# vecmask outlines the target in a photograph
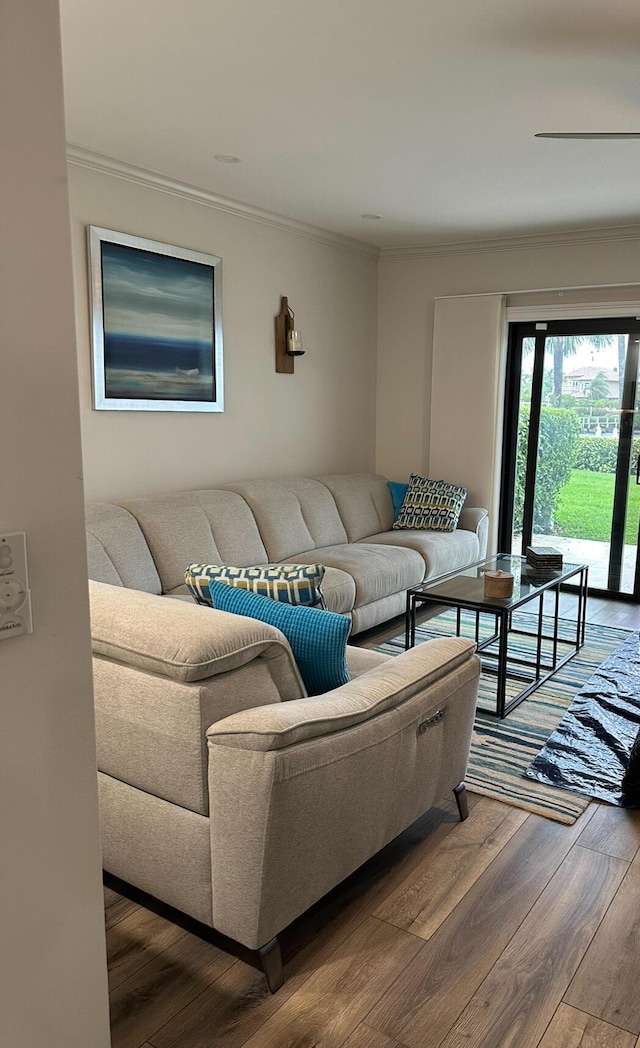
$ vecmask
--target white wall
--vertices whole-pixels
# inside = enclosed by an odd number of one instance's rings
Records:
[[[435,303],[433,342],[432,386],[434,394],[431,406],[429,474],[434,477],[455,478],[455,482],[467,488],[467,506],[485,506],[490,512],[488,549],[494,548],[499,497],[499,486],[494,465],[500,458],[502,429],[501,424],[504,380],[500,360],[504,319],[504,299],[501,295],[440,298]],[[460,442],[459,433],[461,424],[474,437]],[[485,353],[473,352],[478,345],[486,349]],[[487,419],[493,420],[494,425],[487,425]]]
[[[78,398],[57,0],[2,0],[0,8],[0,120],[2,142],[0,166],[0,417],[2,452],[0,460],[0,530],[27,532],[35,634],[0,641],[2,727],[0,731],[0,929],[2,968],[0,979],[0,1044],[5,1048],[105,1048],[109,1043],[105,953],[100,869]]]
[[[377,260],[153,188],[71,163],[69,171],[72,220],[84,468],[87,497],[110,500],[171,490],[200,488],[219,483],[262,476],[367,470],[374,467],[375,420]],[[89,224],[222,256],[225,393],[224,414],[92,411],[86,248],[86,228]],[[305,356],[296,359],[294,376],[275,373],[274,318],[279,311],[281,295],[287,295],[304,338]]]
[[[620,284],[635,285],[640,279],[640,239],[597,240],[588,243],[511,247],[444,254],[400,259],[383,256],[380,266],[376,458],[376,470],[398,480],[406,479],[411,471],[427,474],[444,462],[449,470],[467,478],[469,462],[468,448],[498,448],[497,434],[501,404],[496,402],[494,378],[498,373],[501,348],[492,325],[478,330],[477,338],[439,340],[434,358],[434,304],[441,296],[506,294],[535,289],[560,289],[582,286],[595,288],[576,297],[586,301],[603,299],[605,292],[595,287]],[[452,392],[457,382],[469,392],[470,375],[488,377],[476,383],[474,410],[457,410]],[[493,503],[491,485],[485,471],[473,493],[473,501],[489,506]],[[560,297],[556,291],[548,291],[530,300],[555,305],[567,301],[568,293]],[[622,296],[629,299],[640,298],[638,285]],[[530,296],[519,296],[513,299],[522,305]],[[456,475],[447,478],[455,483]]]

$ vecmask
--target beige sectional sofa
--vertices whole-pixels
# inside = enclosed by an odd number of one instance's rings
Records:
[[[285,636],[268,624],[200,606],[184,596],[183,573],[191,561],[243,565],[293,561],[328,565],[323,590],[330,609],[350,615],[355,633],[404,610],[406,587],[479,557],[486,539],[486,512],[468,509],[457,534],[392,532],[392,506],[385,479],[372,474],[247,482],[216,489],[87,506],[98,759],[104,863],[106,871],[260,954],[272,991],[283,981],[277,933],[464,779],[476,700],[479,665],[472,643],[458,638],[435,640],[393,658],[349,645],[350,683],[309,699]]]
[[[184,571],[190,562],[243,566],[282,562],[321,563],[327,568],[322,588],[329,609],[350,616],[354,635],[404,612],[406,590],[426,579],[433,578],[482,558],[486,552],[488,517],[486,509],[464,508],[457,529],[452,533],[392,530],[393,508],[386,478],[375,474],[351,474],[306,478],[296,477],[249,481],[218,488],[128,500],[118,504],[90,503],[87,512],[89,570],[90,578],[158,594],[185,594]]]

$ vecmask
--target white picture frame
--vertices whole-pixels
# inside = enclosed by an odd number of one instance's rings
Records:
[[[91,300],[91,324],[93,375],[93,408],[99,410],[222,412],[224,408],[223,382],[222,285],[222,258],[90,225],[88,229]]]

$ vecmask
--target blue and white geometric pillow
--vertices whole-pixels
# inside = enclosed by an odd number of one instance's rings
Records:
[[[185,572],[185,583],[196,602],[211,606],[209,581],[217,581],[268,597],[278,602],[322,608],[326,606],[320,588],[325,572],[324,566],[317,564],[281,564],[241,568],[230,566],[194,563],[189,565]]]
[[[467,493],[466,489],[460,486],[447,483],[442,480],[433,480],[412,474],[409,485],[398,518],[392,525],[393,529],[422,530],[431,530],[443,532],[451,532],[455,530]]]

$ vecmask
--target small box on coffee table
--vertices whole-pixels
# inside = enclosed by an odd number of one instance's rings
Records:
[[[526,551],[526,559],[529,570],[527,574],[531,581],[541,583],[554,578],[557,571],[561,570],[563,566],[563,554],[553,547],[543,546],[527,546]]]

